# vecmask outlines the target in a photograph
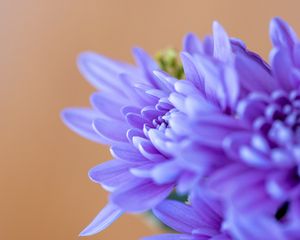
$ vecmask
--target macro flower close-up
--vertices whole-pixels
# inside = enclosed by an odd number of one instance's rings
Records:
[[[299,165],[300,94],[299,90],[300,82],[300,44],[296,34],[288,24],[279,18],[274,18],[270,24],[270,35],[273,45],[269,64],[257,54],[247,49],[241,40],[229,37],[221,25],[217,22],[213,22],[213,35],[208,37],[202,42],[193,34],[189,34],[184,38],[183,49],[179,58],[174,50],[162,52],[155,63],[143,50],[136,48],[133,51],[136,61],[136,66],[127,65],[92,53],[83,53],[78,60],[79,69],[86,79],[101,90],[90,97],[92,109],[66,109],[62,114],[63,120],[73,130],[88,139],[109,145],[113,159],[90,169],[89,176],[92,181],[100,184],[111,193],[108,204],[81,234],[83,236],[97,233],[106,228],[123,213],[145,212],[151,210],[165,223],[180,232],[189,233],[190,237],[178,235],[162,235],[153,239],[249,239],[262,239],[266,236],[275,235],[271,239],[298,238],[300,227],[297,214],[299,195]],[[188,199],[181,203],[175,200],[166,200],[174,191],[177,196],[185,195],[190,196],[200,193],[205,198],[207,193],[214,196],[222,204],[222,213],[212,200],[199,200],[194,204]],[[209,207],[207,214],[197,216],[205,206],[206,201]],[[186,226],[195,227],[188,230],[180,227],[180,220]],[[182,79],[173,73],[180,73],[181,62],[183,67]],[[218,220],[217,229],[209,225]],[[219,233],[224,229],[225,233]]]
[[[0,239],[9,240],[25,239],[64,240],[74,239],[209,240],[300,240],[300,17],[298,11],[300,4],[295,0],[287,2],[229,0],[225,2],[194,0],[184,3],[177,0],[142,2],[137,0],[119,1],[115,0],[81,1],[8,1],[3,0],[0,10],[1,27],[1,107],[4,111],[1,120],[1,163],[0,186],[3,193],[1,198]]]

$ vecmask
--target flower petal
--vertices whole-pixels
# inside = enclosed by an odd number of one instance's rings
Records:
[[[189,33],[184,37],[183,44],[183,50],[187,52],[192,55],[194,54],[198,54],[203,53],[203,47],[201,42],[197,36],[193,33]]]
[[[126,133],[129,127],[124,123],[120,121],[109,120],[101,118],[98,118],[93,121],[93,127],[98,134],[109,141],[113,141],[126,142],[128,141],[126,135]]]
[[[69,108],[65,110],[61,113],[61,117],[64,123],[72,130],[81,136],[95,142],[102,143],[107,143],[107,141],[96,133],[92,126],[93,120],[100,116],[96,113],[96,112],[90,109],[86,108]]]
[[[173,229],[178,232],[185,233],[192,233],[193,230],[198,228],[199,227],[198,223],[199,223],[198,219],[199,217],[192,208],[192,207],[174,200],[165,200],[153,209],[153,212],[155,216],[165,224],[172,228]]]
[[[97,92],[92,95],[90,99],[92,106],[103,116],[109,118],[121,120],[123,119],[123,117],[120,111],[124,103],[123,104],[120,102],[116,101],[116,99],[114,95],[109,95],[102,92],[101,93]]]
[[[297,38],[296,34],[290,26],[284,21],[281,18],[277,17],[273,19],[272,19],[270,23],[270,35],[274,46],[278,47],[282,47],[291,48],[297,40]]]
[[[104,186],[104,188],[113,190],[128,181],[132,180],[134,176],[129,172],[129,168],[134,166],[134,165],[118,160],[111,160],[98,165],[92,168],[89,172],[89,176],[92,181],[100,184]]]
[[[111,91],[124,96],[122,89],[118,85],[118,75],[121,73],[131,72],[133,70],[133,66],[127,65],[128,64],[118,62],[110,59],[98,54],[90,52],[86,52],[81,54],[78,58],[78,66],[80,71],[85,78],[94,86],[98,89],[101,89],[107,91]],[[111,81],[115,79],[115,82]]]
[[[117,219],[123,214],[123,211],[119,208],[116,206],[112,204],[108,204],[107,206],[103,208],[100,212],[90,224],[90,225],[85,228],[80,234],[80,236],[87,236],[95,234],[107,228],[108,227]]]
[[[199,72],[192,57],[192,56],[185,52],[182,52],[180,56],[181,56],[181,58],[184,70],[185,75],[187,80],[191,82],[204,94],[205,94],[205,88],[203,75]]]
[[[214,49],[214,57],[215,57],[221,61],[226,62],[232,59],[232,53],[231,46],[228,35],[227,34],[223,28],[219,23],[215,21],[213,24],[213,29]]]
[[[114,192],[111,196],[111,201],[125,211],[132,212],[143,212],[148,210],[155,206],[163,200],[169,195],[173,188],[173,184],[158,185],[149,180],[137,179],[130,184],[129,184]]]

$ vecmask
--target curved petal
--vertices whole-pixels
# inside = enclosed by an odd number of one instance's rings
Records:
[[[90,179],[94,182],[98,183],[104,186],[104,188],[115,190],[114,189],[129,181],[133,179],[135,177],[129,172],[129,168],[135,166],[129,163],[117,160],[111,160],[98,165],[89,170],[89,175]]]
[[[64,123],[72,130],[81,136],[95,142],[100,143],[107,143],[107,141],[96,133],[92,126],[93,121],[100,116],[94,111],[90,109],[86,108],[68,108],[64,110],[63,110],[61,114],[61,117]]]
[[[122,107],[126,103],[122,103],[118,101],[116,101],[116,98],[114,94],[109,95],[102,92],[98,92],[93,94],[90,98],[90,101],[92,105],[101,115],[105,117],[119,120],[123,120],[124,119],[120,111]]]
[[[160,89],[160,88],[164,89],[164,86],[160,83],[162,82],[158,81],[156,77],[153,73],[154,70],[159,70],[159,68],[157,64],[143,49],[137,47],[133,49],[133,54],[137,63],[138,66],[140,67],[144,74],[145,78],[147,81],[147,83],[149,83],[154,87]]]
[[[296,34],[290,26],[284,21],[281,18],[277,17],[273,19],[272,19],[270,23],[270,35],[273,45],[277,47],[284,47],[289,48],[291,49],[297,40],[297,38]]]
[[[120,73],[124,73],[133,71],[133,66],[132,66],[112,60],[101,55],[91,52],[84,52],[79,55],[77,63],[78,63],[78,67],[83,76],[94,86],[98,89],[101,89],[107,91],[111,91],[124,96],[121,88],[119,88],[118,83],[119,81],[118,76]]]
[[[183,44],[183,50],[187,52],[192,55],[194,54],[198,54],[203,53],[203,47],[201,42],[197,36],[193,33],[189,33],[184,37]]]
[[[231,60],[232,58],[232,51],[230,42],[229,38],[227,34],[223,28],[219,23],[215,21],[213,24],[213,29],[214,49],[214,57],[215,57],[221,61],[226,62]]]
[[[192,57],[192,56],[185,52],[183,52],[180,54],[184,70],[185,75],[187,80],[191,82],[199,89],[201,93],[205,95],[205,86],[204,79],[203,75],[199,72],[197,67]]]
[[[95,234],[107,228],[108,227],[117,219],[123,214],[123,211],[119,208],[116,206],[112,204],[108,204],[107,206],[103,208],[100,212],[95,218],[80,234],[80,236],[87,236]]]
[[[168,196],[173,189],[173,184],[158,185],[149,180],[144,180],[136,179],[132,183],[122,187],[116,191],[111,195],[111,201],[125,211],[132,212],[143,212],[148,210],[154,207]]]
[[[278,84],[268,71],[266,70],[265,66],[260,64],[256,61],[253,59],[242,54],[237,54],[235,60],[235,66],[237,70],[239,79],[239,81],[242,87],[249,92],[256,91],[269,93],[279,88]]]
[[[101,118],[98,118],[93,121],[93,127],[98,134],[108,141],[128,142],[126,135],[127,131],[129,127],[124,123],[120,121],[109,120]]]
[[[153,210],[154,215],[164,223],[173,229],[178,232],[185,233],[191,233],[196,229],[200,227],[198,223],[199,223],[198,219],[199,217],[192,208],[192,207],[174,200],[165,200],[156,207]]]

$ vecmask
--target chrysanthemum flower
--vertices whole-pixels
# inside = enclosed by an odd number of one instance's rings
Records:
[[[198,106],[188,103],[189,96],[182,96],[186,105],[181,110],[186,114],[177,122],[178,126],[189,119],[191,128],[185,128],[192,145],[204,145],[214,147],[223,151],[222,156],[218,160],[196,157],[202,156],[203,150],[194,146],[192,153],[190,148],[182,152],[181,162],[185,161],[187,167],[193,165],[196,172],[196,166],[208,166],[207,161],[211,162],[212,167],[199,184],[210,189],[227,202],[228,216],[224,218],[236,239],[265,239],[265,236],[275,236],[271,239],[296,239],[300,237],[299,212],[299,162],[300,158],[299,137],[300,96],[299,91],[300,76],[299,65],[300,54],[299,41],[294,31],[278,17],[271,21],[270,33],[274,47],[270,55],[270,65],[264,62],[259,56],[248,51],[241,44],[234,49],[226,36],[222,38],[223,44],[222,56],[210,58],[206,56],[196,56],[190,57],[189,67],[184,69],[193,69],[194,74],[191,78],[203,83],[205,101],[221,107],[217,111],[207,108],[200,114]],[[234,74],[227,78],[225,68],[229,67]],[[237,82],[233,81],[236,75]],[[224,91],[218,91],[223,87]],[[203,174],[202,168],[199,174]],[[186,76],[190,74],[185,71]]]
[[[83,231],[80,235],[88,235],[100,231],[122,214],[123,211],[137,212],[146,211],[168,196],[174,188],[173,184],[158,185],[149,178],[149,169],[168,158],[168,149],[158,150],[151,141],[156,135],[150,133],[151,128],[157,130],[156,134],[165,134],[168,120],[172,115],[172,107],[167,98],[173,87],[174,78],[168,78],[161,80],[160,74],[154,75],[153,71],[160,68],[143,50],[135,48],[134,53],[138,67],[114,61],[93,53],[84,53],[79,56],[78,64],[81,72],[87,80],[102,91],[91,95],[91,103],[94,109],[66,109],[63,113],[64,122],[74,131],[87,138],[94,141],[111,145],[111,152],[114,159],[94,167],[89,173],[90,178],[95,182],[100,184],[106,189],[112,192],[110,202],[96,218],[88,228]]]
[[[216,239],[263,240],[267,236],[275,240],[292,239],[299,239],[300,233],[300,187],[299,183],[300,141],[300,43],[293,30],[282,19],[276,18],[271,23],[270,33],[274,47],[270,55],[270,64],[266,63],[259,55],[248,50],[242,41],[228,36],[224,29],[216,22],[213,26],[213,36],[207,38],[202,42],[192,34],[188,34],[184,42],[184,51],[180,54],[186,80],[179,80],[174,77],[182,78],[182,68],[170,72],[173,76],[165,72],[141,49],[134,50],[137,66],[114,61],[93,53],[83,53],[79,59],[79,67],[84,77],[101,91],[91,95],[92,109],[68,109],[63,112],[63,119],[70,128],[82,136],[96,142],[109,144],[114,159],[94,167],[89,174],[90,178],[111,192],[109,203],[80,235],[89,235],[103,230],[124,212],[142,212],[153,209],[158,218],[182,234],[158,236],[153,239]],[[191,194],[189,203],[181,203],[165,200],[174,189],[180,194]],[[165,59],[161,59],[163,70],[169,69],[164,67]],[[206,205],[205,214],[200,213]],[[210,195],[214,198],[207,203]],[[197,200],[193,200],[197,191]]]
[[[177,160],[183,147],[187,144],[185,132],[174,131],[172,127],[182,114],[180,106],[182,98],[175,92],[201,96],[203,90],[197,81],[189,78],[185,81],[180,81],[160,70],[158,65],[142,49],[134,49],[134,54],[138,67],[114,61],[93,53],[84,53],[79,58],[79,69],[86,79],[102,91],[92,95],[91,99],[92,109],[67,109],[62,113],[64,122],[73,130],[82,136],[94,141],[111,145],[111,152],[114,159],[94,167],[89,173],[90,178],[95,182],[100,184],[111,193],[109,204],[104,208],[94,220],[80,235],[88,235],[101,231],[117,218],[125,211],[130,212],[141,212],[149,210],[167,197],[176,186],[179,193],[187,193],[199,180],[198,174],[178,164]],[[218,55],[219,48],[222,52],[219,40],[224,32],[215,30],[215,44],[213,38],[207,38],[203,45],[193,34],[188,34],[184,41],[184,48],[192,54]],[[214,149],[203,148],[203,155],[215,159],[219,158],[219,152]],[[180,76],[180,69],[173,75]],[[217,46],[215,50],[209,49],[213,46]]]

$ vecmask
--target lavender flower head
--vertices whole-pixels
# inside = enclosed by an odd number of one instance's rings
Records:
[[[93,141],[110,145],[113,160],[101,164],[91,169],[89,175],[92,181],[100,184],[110,192],[109,203],[80,235],[91,235],[104,229],[125,212],[138,213],[150,210],[163,222],[175,230],[178,234],[167,234],[146,238],[160,240],[186,239],[191,240],[212,239],[216,240],[235,239],[243,240],[249,239],[262,240],[267,238],[279,240],[300,238],[300,64],[300,43],[295,33],[289,25],[279,18],[274,18],[270,25],[270,34],[273,46],[270,56],[270,65],[257,54],[247,49],[241,40],[229,37],[223,28],[216,21],[213,25],[213,34],[201,41],[193,34],[189,34],[184,38],[183,49],[179,60],[173,51],[159,55],[158,61],[153,60],[149,55],[139,48],[133,49],[136,65],[115,61],[93,53],[83,53],[78,60],[79,69],[86,79],[100,90],[91,96],[91,108],[68,108],[61,114],[67,126],[80,135]],[[182,202],[167,199],[173,191],[179,195],[186,194],[189,200]]]

